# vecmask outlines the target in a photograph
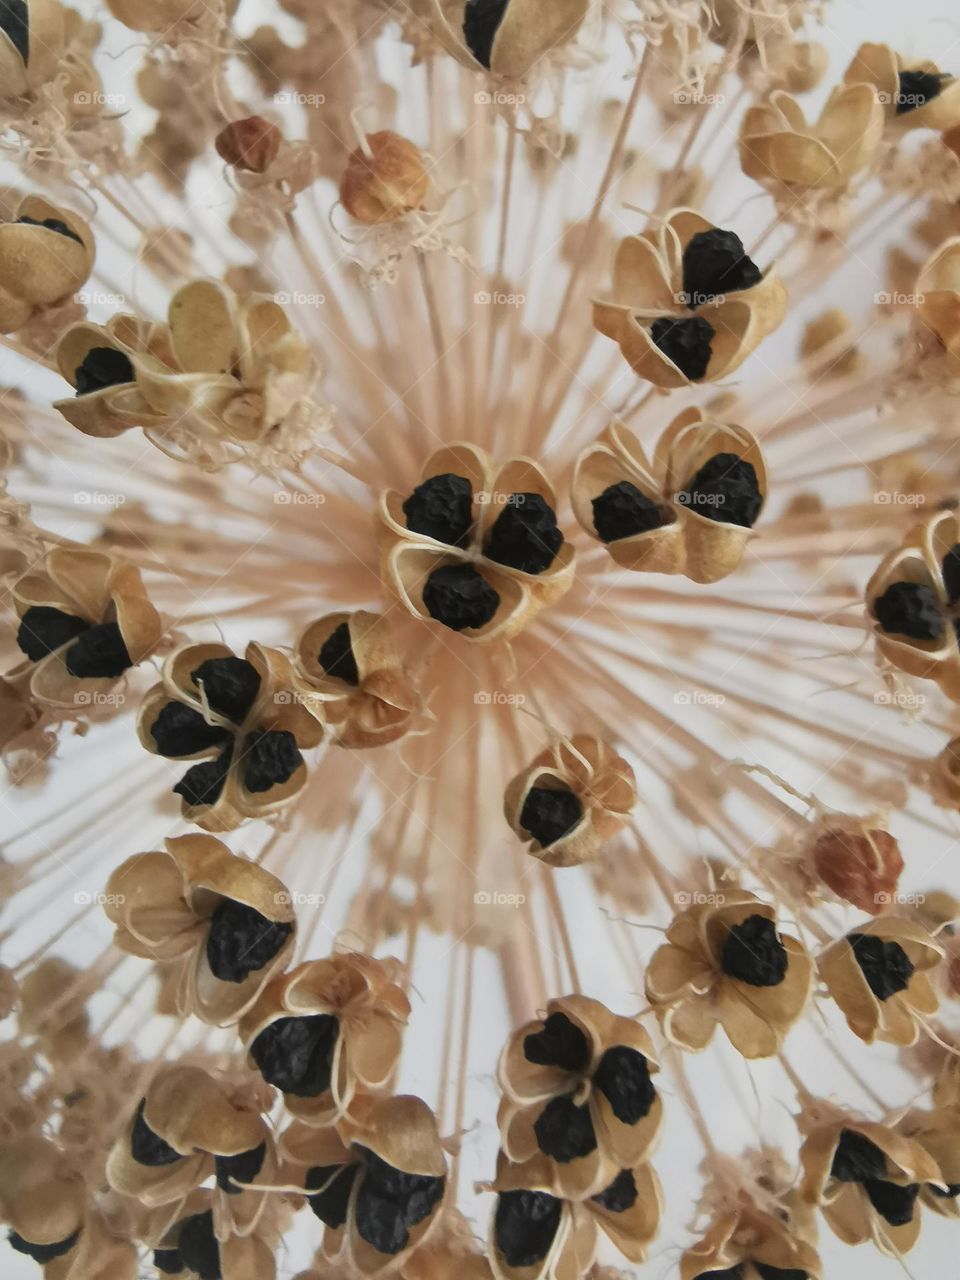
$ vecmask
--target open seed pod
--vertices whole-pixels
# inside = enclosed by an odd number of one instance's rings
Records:
[[[296,943],[296,918],[289,894],[282,882],[255,863],[232,854],[219,840],[207,835],[188,835],[166,840],[166,851],[134,855],[113,871],[106,889],[105,912],[116,927],[114,942],[125,952],[162,963],[177,962],[176,1006],[181,1014],[193,1014],[212,1025],[230,1025],[248,1010],[269,981],[289,965]]]
[[[749,258],[740,239],[733,231],[720,229],[694,210],[677,208],[643,233],[622,239],[615,255],[611,297],[593,301],[594,327],[618,343],[625,359],[638,375],[664,390],[717,380],[730,375],[785,318],[788,292],[772,266],[764,273]]]
[[[872,160],[883,136],[884,111],[873,85],[857,83],[835,87],[815,124],[808,124],[801,106],[792,95],[782,91],[772,92],[766,102],[748,108],[741,125],[739,142],[740,162],[745,174],[771,189],[779,199],[795,199],[808,193],[843,191]]]
[[[23,97],[35,91],[54,76],[64,44],[64,11],[58,0],[25,0],[21,5],[5,5],[0,12],[0,99],[10,99]]]
[[[217,1192],[202,1189],[191,1192],[184,1200],[155,1211],[149,1227],[148,1240],[153,1249],[153,1261],[159,1275],[173,1274],[182,1280],[207,1280],[211,1276],[226,1280],[276,1280],[276,1264],[273,1249],[259,1233],[234,1233],[224,1226],[218,1213]]]
[[[41,705],[90,713],[107,700],[110,691],[124,673],[152,654],[161,639],[161,616],[149,601],[139,571],[113,554],[85,547],[56,547],[14,584],[13,595],[20,623],[16,642],[27,659],[6,676],[8,681],[25,685],[33,699]]]
[[[10,1242],[16,1250],[44,1263],[69,1255],[78,1243],[85,1219],[86,1192],[82,1180],[65,1167],[62,1154],[53,1143],[37,1135],[25,1135],[0,1147],[0,1219],[11,1228]]]
[[[847,1244],[859,1244],[870,1240],[885,1254],[896,1256],[908,1252],[916,1242],[920,1229],[920,1212],[916,1204],[921,1184],[945,1185],[938,1165],[919,1142],[893,1129],[849,1116],[818,1123],[808,1134],[799,1154],[802,1170],[801,1193],[808,1203],[818,1205],[833,1232]]]
[[[536,462],[521,457],[496,465],[481,448],[460,442],[433,453],[423,470],[421,482],[409,496],[388,489],[381,498],[381,575],[385,584],[411,613],[426,621],[433,621],[472,640],[486,643],[508,639],[523,629],[543,607],[559,599],[573,583],[575,552],[556,524],[556,494]]]
[[[285,807],[299,794],[306,782],[306,767],[300,751],[317,745],[323,737],[323,724],[317,706],[306,707],[294,694],[294,673],[289,659],[276,650],[251,642],[241,660],[222,644],[187,644],[171,654],[164,664],[162,681],[146,694],[138,718],[138,734],[145,749],[170,759],[202,762],[192,766],[173,789],[182,799],[184,817],[211,832],[235,829],[247,818],[267,817]]]
[[[635,776],[630,765],[609,745],[590,735],[576,734],[544,749],[507,787],[504,800],[504,816],[516,835],[528,845],[528,852],[552,867],[574,866],[597,857],[602,845],[623,827],[636,802]]]
[[[662,1121],[662,1103],[650,1075],[660,1070],[649,1037],[636,1020],[615,1015],[596,1000],[573,995],[548,1002],[545,1015],[515,1030],[505,1046],[499,1063],[499,1082],[503,1095],[498,1116],[503,1154],[515,1164],[545,1158],[552,1167],[552,1183],[557,1195],[577,1201],[602,1192],[624,1168],[633,1168],[647,1160],[658,1137]]]
[[[160,426],[165,416],[151,409],[136,386],[135,362],[139,355],[151,350],[160,357],[169,351],[169,341],[164,326],[148,324],[131,315],[121,314],[113,317],[103,326],[81,321],[67,329],[57,345],[56,360],[61,374],[75,389],[75,395],[55,401],[54,406],[72,425],[85,434],[99,438],[114,438],[132,427]]]
[[[944,951],[923,926],[911,920],[888,915],[871,920],[829,946],[818,958],[818,970],[830,993],[844,1014],[851,1030],[868,1044],[878,1040],[905,1046],[917,1042],[922,1019],[936,1012],[939,1001],[928,975],[939,966]]]
[[[450,11],[441,0],[429,0],[431,28],[448,52],[466,67],[487,70],[498,78],[517,80],[527,77],[550,52],[573,40],[588,10],[588,0],[473,0],[458,3],[451,13],[462,16],[461,25],[457,29]]]
[[[366,135],[363,144],[350,153],[340,183],[340,200],[351,217],[365,225],[376,225],[394,221],[410,211],[421,207],[429,189],[429,177],[421,150],[412,142],[397,133],[385,130]]]
[[[785,1213],[783,1218],[763,1211],[751,1201],[747,1201],[737,1210],[722,1214],[713,1220],[702,1239],[685,1251],[680,1261],[679,1280],[708,1280],[712,1276],[732,1275],[739,1280],[764,1280],[768,1277],[802,1276],[809,1280],[822,1280],[823,1270],[816,1248],[796,1231]]]
[[[87,281],[93,268],[95,249],[92,233],[86,222],[72,211],[59,207],[38,196],[27,196],[18,205],[14,220],[0,223],[0,333],[11,333],[22,327],[38,311],[68,299]],[[7,37],[0,31],[0,68],[3,64],[3,45]]]
[[[691,408],[677,416],[659,439],[652,464],[634,434],[616,419],[577,457],[572,488],[572,504],[578,520],[587,533],[603,542],[620,567],[651,572],[680,573],[698,583],[717,582],[738,567],[767,494],[767,472],[758,442],[746,429],[709,420],[701,409]]]
[[[424,709],[422,700],[407,673],[394,641],[392,628],[387,616],[362,611],[331,613],[307,625],[296,643],[295,671],[299,687],[306,698],[317,698],[334,733],[336,744],[348,748],[365,748],[385,745],[401,738],[416,724]]]
[[[952,359],[960,361],[960,236],[953,236],[942,243],[922,267],[916,282],[917,303],[919,322],[937,338]]]
[[[777,1052],[786,1034],[803,1012],[811,992],[814,965],[800,942],[777,931],[774,907],[739,889],[699,896],[708,900],[679,911],[666,933],[667,942],[654,953],[646,972],[646,993],[668,1040],[686,1050],[699,1051],[708,1045],[719,1023],[736,1049],[746,1058],[768,1057]]]
[[[886,556],[866,585],[866,605],[873,622],[878,654],[908,675],[934,680],[949,698],[960,702],[960,653],[955,620],[960,610],[960,522],[954,512],[939,510],[911,528],[900,546]]]
[[[888,129],[900,132],[915,128],[929,128],[943,133],[960,123],[960,83],[953,75],[942,73],[934,62],[927,60],[917,61],[906,59],[885,44],[867,42],[861,45],[844,73],[845,83],[864,83],[874,86],[879,101],[883,107]]]
[[[344,1115],[359,1090],[383,1088],[400,1057],[403,1031],[410,1013],[409,1000],[396,982],[399,972],[398,962],[349,953],[307,962],[271,983],[240,1023],[239,1031],[247,1050],[249,1064],[259,1070],[267,1082],[282,1090],[288,1112],[314,1126],[329,1125]]]

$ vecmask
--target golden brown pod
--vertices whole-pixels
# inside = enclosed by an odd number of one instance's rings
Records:
[[[960,360],[960,236],[952,236],[940,245],[922,267],[916,282],[915,291],[919,321],[939,342],[952,360]]]
[[[0,333],[13,333],[27,323],[36,313],[69,299],[87,281],[93,268],[95,249],[92,233],[86,222],[72,211],[57,206],[38,196],[27,196],[19,203],[13,220],[0,223]],[[0,32],[0,57],[5,36]]]
[[[0,99],[20,98],[34,92],[54,76],[65,42],[65,12],[58,0],[27,0],[22,10],[6,5],[0,18]]]
[[[82,1179],[65,1165],[62,1152],[51,1142],[36,1134],[29,1134],[4,1143],[0,1148],[0,1219],[10,1227],[14,1237],[11,1242],[18,1251],[42,1261],[68,1257],[75,1250],[81,1235],[85,1218],[86,1192]]]
[[[701,1276],[728,1271],[747,1280],[767,1274],[791,1273],[805,1276],[810,1280],[822,1280],[823,1268],[817,1252],[812,1243],[805,1239],[785,1209],[782,1215],[762,1211],[752,1200],[744,1200],[739,1208],[721,1214],[713,1220],[702,1238],[682,1254],[679,1272],[680,1280],[700,1280]],[[770,1270],[759,1271],[760,1266]]]
[[[429,187],[429,177],[421,151],[413,142],[391,131],[379,131],[365,136],[362,143],[349,155],[340,183],[340,201],[352,218],[365,225],[375,225],[393,221],[422,206]]]
[[[480,0],[469,0],[455,7],[451,16],[440,0],[429,0],[433,22],[431,28],[448,52],[469,69],[486,69],[499,78],[518,80],[529,76],[547,55],[574,39],[588,11],[588,0],[509,0],[502,6],[485,4]],[[462,23],[458,26],[456,20],[462,13]]]
[[[844,74],[844,81],[849,84],[867,84],[873,86],[884,111],[887,128],[897,133],[916,128],[927,128],[944,132],[960,124],[960,84],[953,75],[942,73],[934,62],[927,60],[908,60],[885,44],[866,42],[859,47]]]

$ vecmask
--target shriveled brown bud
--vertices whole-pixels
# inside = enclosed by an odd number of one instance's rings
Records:
[[[262,117],[254,115],[229,123],[215,138],[215,148],[226,163],[238,169],[256,173],[264,173],[274,161],[278,153],[282,137],[278,128]]]
[[[391,131],[380,131],[366,136],[365,145],[351,153],[340,183],[340,200],[350,215],[362,224],[371,225],[392,221],[421,206],[429,185],[429,178],[421,151],[413,142]]]
[[[821,880],[839,897],[869,914],[879,914],[892,902],[904,864],[898,843],[890,833],[881,829],[865,827],[861,829],[830,828],[821,834],[814,845],[813,854],[814,865]]]

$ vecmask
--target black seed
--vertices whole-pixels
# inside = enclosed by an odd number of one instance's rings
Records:
[[[409,1227],[415,1225],[427,1216],[443,1195],[446,1178],[427,1175],[413,1174],[396,1168],[371,1151],[365,1149],[363,1156],[367,1169],[366,1185],[375,1190],[377,1194],[397,1202],[403,1207],[405,1224]]]
[[[507,7],[508,0],[467,0],[463,23],[463,31],[466,44],[481,65],[489,70],[493,43]]]
[[[218,980],[233,983],[241,983],[252,973],[265,967],[279,952],[293,931],[291,923],[272,921],[247,904],[228,899],[223,901],[212,914],[207,941],[206,952],[209,969]]]
[[[745,1267],[745,1264],[740,1263],[728,1268],[701,1273],[694,1280],[743,1280]]]
[[[287,781],[304,762],[293,733],[286,730],[270,730],[266,731],[255,731],[246,738],[244,760],[244,784],[249,792],[261,793]]]
[[[583,1032],[563,1013],[555,1012],[548,1016],[541,1031],[527,1035],[524,1040],[524,1055],[528,1061],[539,1065],[554,1066],[572,1072],[583,1073],[590,1063],[590,1044]]]
[[[49,606],[31,606],[24,614],[20,622],[16,639],[18,647],[31,661],[36,662],[88,629],[91,625],[84,619]]]
[[[519,825],[544,847],[548,847],[573,829],[582,818],[583,809],[579,798],[568,789],[554,789],[543,787],[532,787],[527,795],[520,814]]]
[[[493,618],[500,604],[500,596],[471,564],[447,564],[430,572],[423,591],[423,602],[431,617],[451,629],[458,632],[468,628],[480,628]]]
[[[926,1189],[930,1191],[935,1196],[942,1199],[952,1199],[960,1195],[960,1183],[948,1184],[945,1189],[935,1184],[927,1184]]]
[[[176,1275],[182,1273],[185,1269],[179,1250],[175,1249],[162,1250],[158,1249],[153,1252],[153,1264],[158,1271],[164,1274]]]
[[[415,488],[402,505],[408,529],[451,545],[462,546],[466,544],[473,522],[472,499],[472,486],[467,478],[450,473],[443,473],[429,478]]]
[[[308,1171],[305,1184],[308,1190],[315,1190],[315,1194],[307,1198],[314,1214],[326,1225],[335,1229],[343,1225],[347,1217],[349,1197],[355,1180],[360,1171],[358,1164],[341,1166],[313,1167]]]
[[[584,1157],[596,1149],[597,1141],[588,1106],[577,1106],[569,1096],[551,1098],[533,1125],[539,1148],[547,1155],[561,1163],[567,1163],[574,1159]]]
[[[697,315],[689,318],[677,319],[661,317],[654,321],[650,331],[653,343],[689,380],[696,381],[706,375],[711,355],[711,345],[715,330],[704,317]]]
[[[184,1157],[152,1130],[144,1120],[145,1098],[139,1104],[131,1134],[131,1154],[138,1163],[148,1167],[163,1167],[177,1162]]]
[[[494,1237],[496,1249],[511,1268],[531,1266],[540,1262],[547,1256],[555,1238],[561,1221],[562,1201],[544,1192],[525,1190],[501,1192],[498,1198],[494,1222]]]
[[[339,1034],[339,1024],[335,1015],[319,1014],[304,1017],[286,1017],[273,1021],[256,1037],[251,1046],[251,1055],[265,1080],[285,1093],[301,1097],[318,1097],[330,1087],[333,1054]]]
[[[875,935],[854,933],[847,936],[847,940],[853,949],[856,960],[873,994],[881,1001],[885,1001],[895,994],[907,988],[914,971],[914,965],[902,947],[896,941],[885,941]]]
[[[763,504],[755,469],[752,464],[733,453],[721,453],[708,460],[683,490],[677,494],[677,501],[688,506],[698,514],[714,521],[752,528]]]
[[[220,1253],[219,1245],[214,1234],[212,1212],[208,1211],[185,1219],[180,1230],[178,1242],[178,1250],[186,1267],[194,1271],[201,1280],[222,1280]]]
[[[942,561],[942,569],[945,587],[950,604],[955,604],[960,597],[960,544],[956,544],[946,553]]]
[[[862,1184],[871,1203],[877,1212],[892,1226],[904,1226],[912,1220],[920,1188],[919,1184],[910,1184],[903,1186],[887,1181],[869,1179]]]
[[[657,504],[649,499],[634,485],[628,481],[621,481],[607,487],[592,503],[594,528],[602,541],[608,543],[659,527],[665,522]]]
[[[30,1257],[39,1264],[44,1265],[66,1254],[75,1246],[80,1234],[79,1228],[74,1234],[60,1241],[49,1244],[37,1244],[26,1240],[16,1232],[11,1230],[8,1235],[8,1242],[14,1250]]]
[[[43,227],[71,239],[83,245],[82,239],[61,220],[56,218],[50,218],[38,220],[27,216],[21,216],[15,220],[19,224]],[[1,13],[3,0],[0,0],[0,11]]]
[[[202,690],[210,707],[218,714],[238,724],[245,720],[260,689],[261,679],[255,668],[248,661],[232,656],[207,660],[191,673],[191,681]]]
[[[762,1280],[808,1280],[807,1272],[798,1268],[781,1268],[755,1261],[754,1265]]]
[[[692,309],[705,304],[720,295],[750,288],[762,280],[762,273],[745,252],[741,239],[733,231],[715,229],[698,233],[691,238],[683,254],[683,287],[685,304]]]
[[[638,1193],[632,1169],[624,1168],[617,1176],[611,1184],[600,1193],[590,1198],[609,1212],[622,1213],[633,1207],[638,1197]]]
[[[150,729],[150,733],[156,743],[159,754],[169,758],[189,756],[223,743],[228,737],[228,731],[218,726],[208,724],[201,713],[180,702],[170,701],[163,706]]]
[[[82,678],[114,678],[119,676],[133,664],[117,622],[109,622],[93,626],[83,632],[77,641],[66,651],[65,664],[70,675]]]
[[[29,59],[29,12],[27,0],[0,0],[0,30],[5,33],[26,65]]]
[[[831,1177],[842,1182],[864,1182],[868,1180],[882,1179],[887,1171],[886,1157],[878,1146],[862,1134],[854,1130],[842,1129],[831,1166]]]
[[[229,747],[214,760],[200,762],[192,766],[174,787],[172,792],[181,796],[187,805],[193,807],[214,805],[220,797],[228,775],[233,749]]]
[[[492,526],[484,548],[484,554],[491,560],[530,574],[539,574],[551,566],[564,540],[563,535],[557,526],[556,515],[541,495],[534,493],[517,493],[511,495],[507,504]]]
[[[255,1148],[232,1156],[217,1155],[215,1159],[216,1185],[228,1194],[240,1194],[243,1188],[235,1185],[231,1178],[242,1184],[252,1183],[262,1168],[266,1153],[266,1144],[262,1143]]]
[[[721,969],[729,976],[756,987],[772,987],[780,984],[785,976],[788,964],[788,954],[778,936],[774,922],[761,914],[753,914],[731,929],[724,943],[721,955]]]
[[[905,114],[917,109],[941,94],[945,81],[951,78],[939,74],[917,70],[899,72],[899,88],[896,109],[896,115]]]
[[[361,1187],[357,1197],[355,1212],[357,1229],[362,1239],[384,1254],[393,1255],[405,1248],[409,1240],[409,1234],[404,1218],[403,1207],[396,1202],[379,1194],[365,1182]]]
[[[74,381],[77,396],[90,394],[112,386],[128,384],[135,380],[135,373],[131,362],[125,354],[112,348],[95,347],[90,349],[79,366],[75,370]]]
[[[889,634],[899,634],[920,640],[936,641],[941,639],[945,627],[938,597],[930,586],[914,582],[897,582],[888,587],[886,591],[874,601],[873,611],[882,630]]]
[[[624,1124],[633,1125],[648,1114],[656,1098],[656,1091],[651,1080],[647,1061],[643,1054],[632,1048],[620,1045],[613,1047],[605,1052],[593,1077],[594,1084],[606,1096],[617,1119]]]
[[[337,627],[323,644],[319,656],[320,665],[327,675],[338,678],[353,686],[359,685],[359,674],[351,643],[349,624],[345,621]]]

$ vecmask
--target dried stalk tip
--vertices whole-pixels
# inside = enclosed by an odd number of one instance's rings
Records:
[[[429,178],[421,151],[414,143],[390,130],[366,135],[363,145],[351,153],[340,183],[340,200],[351,216],[366,226],[395,221],[413,209],[421,207],[429,186]]]
[[[215,138],[216,151],[226,163],[237,169],[260,174],[264,173],[276,159],[282,138],[279,128],[257,115],[230,122]]]

